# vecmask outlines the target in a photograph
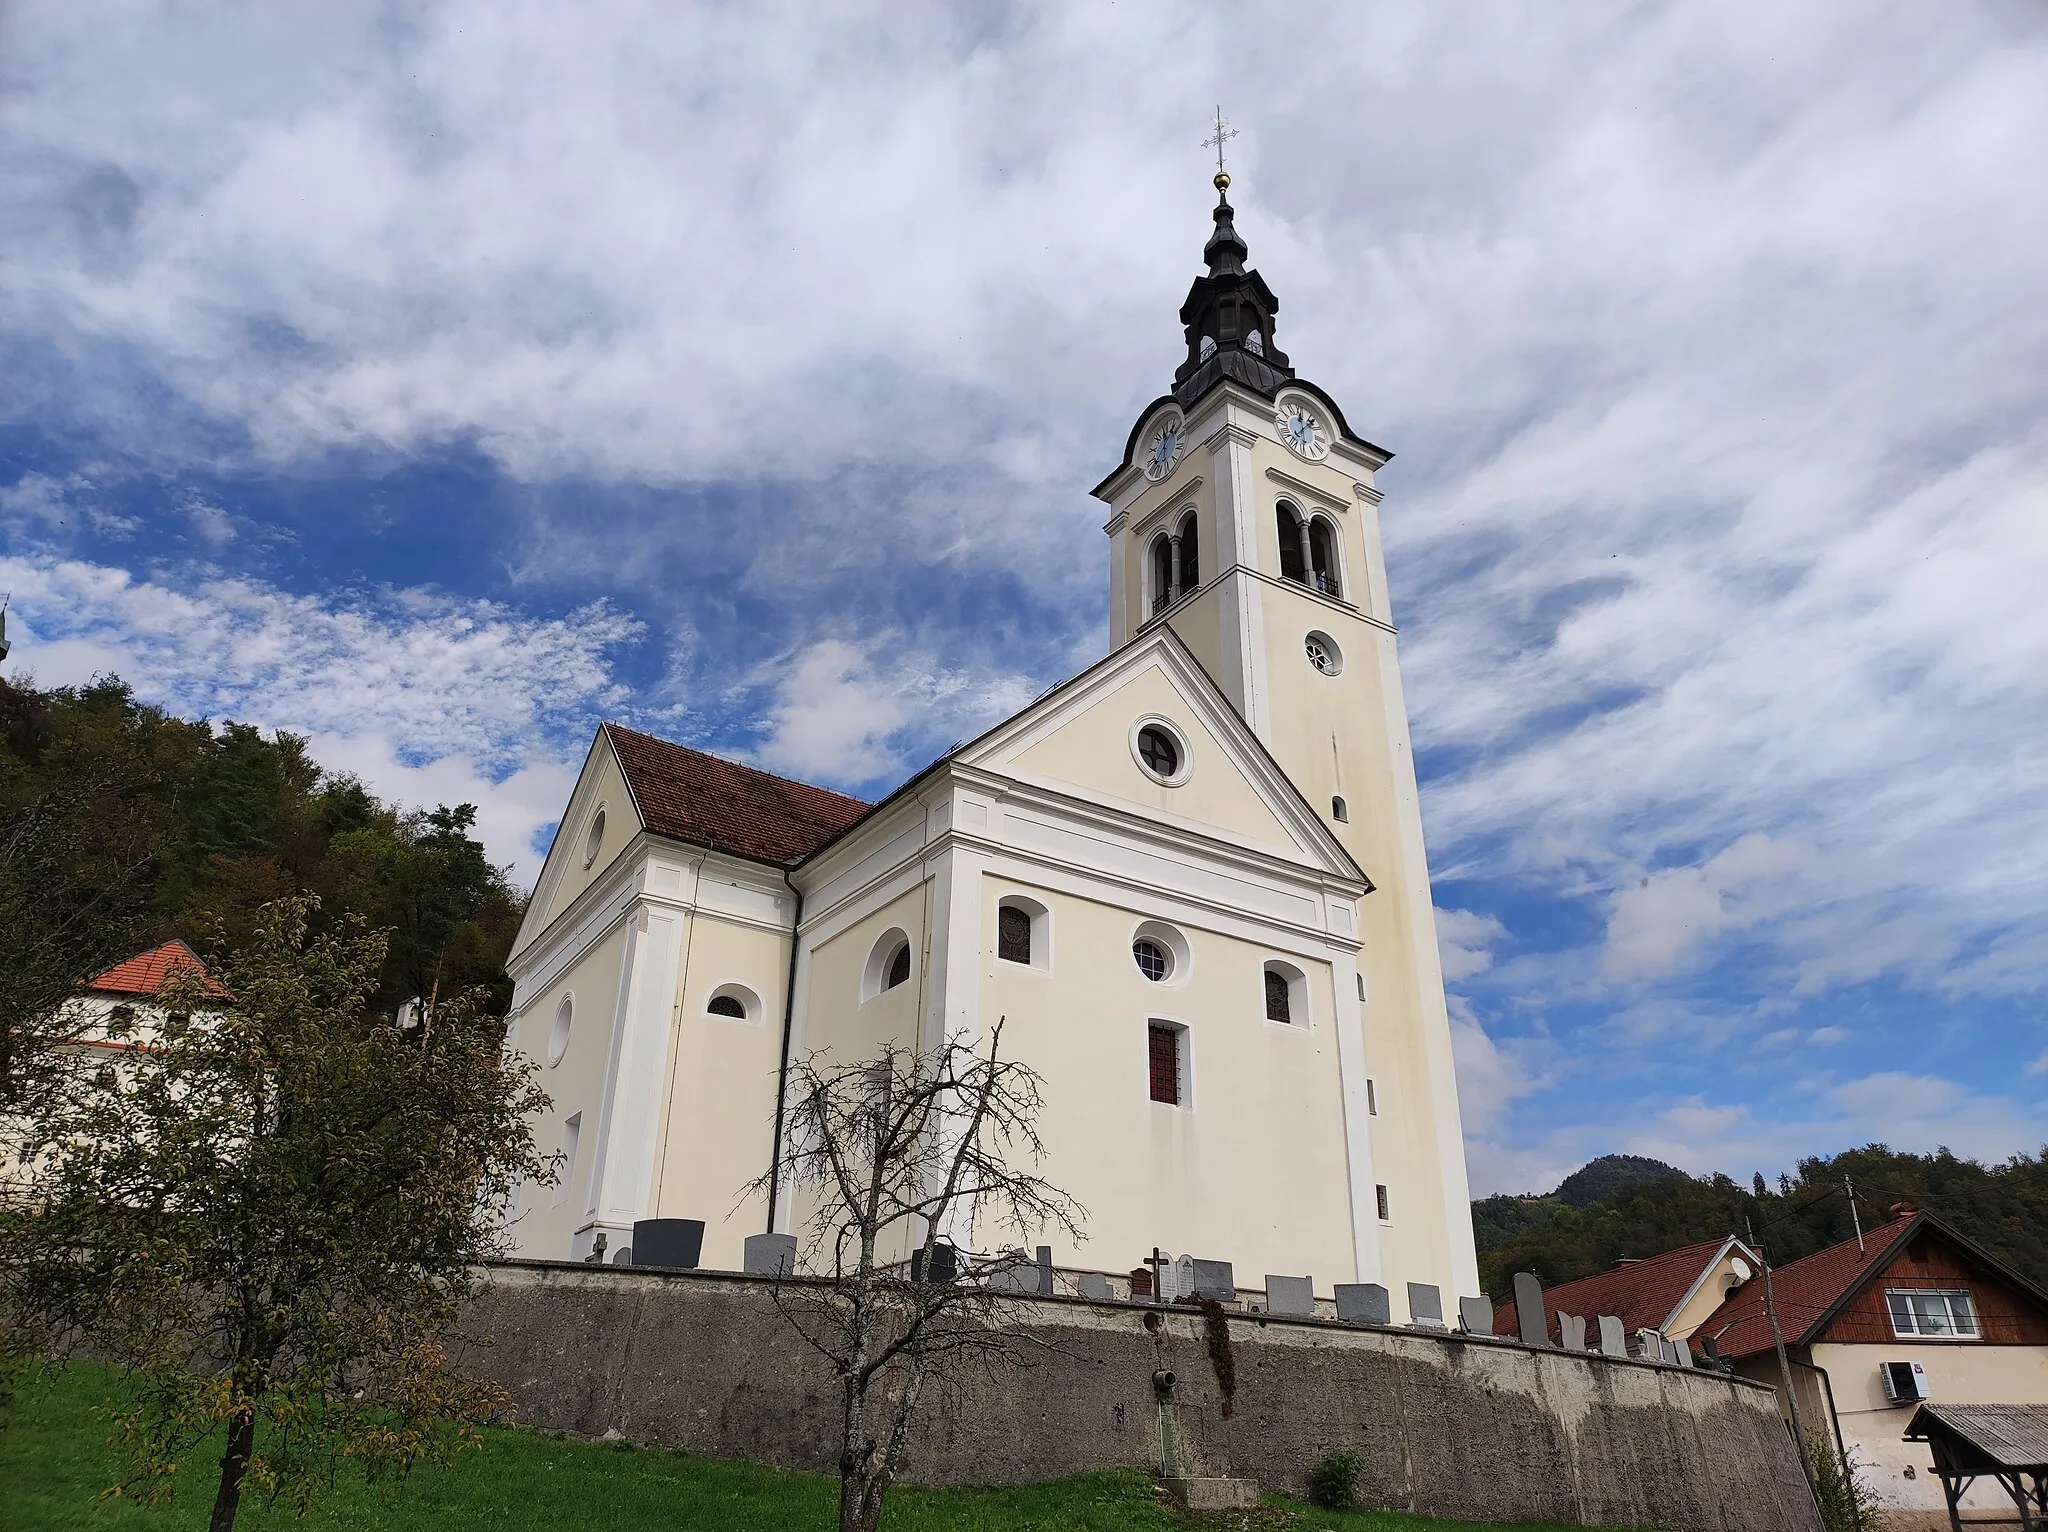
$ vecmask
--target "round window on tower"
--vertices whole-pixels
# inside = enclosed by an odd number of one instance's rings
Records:
[[[1340,675],[1344,666],[1341,651],[1333,639],[1328,635],[1319,631],[1313,631],[1305,636],[1304,645],[1306,656],[1315,669],[1326,676]]]

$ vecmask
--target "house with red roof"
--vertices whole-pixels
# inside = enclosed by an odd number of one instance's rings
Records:
[[[1559,1315],[1618,1315],[1631,1336],[1648,1329],[1682,1345],[1696,1362],[1715,1361],[1777,1390],[1784,1409],[1788,1371],[1804,1426],[1830,1435],[1884,1508],[1884,1532],[1915,1532],[1950,1527],[1949,1510],[1925,1442],[1903,1439],[1918,1405],[2048,1407],[2048,1294],[1936,1217],[1902,1202],[1876,1229],[1773,1270],[1767,1294],[1759,1254],[1734,1236],[1682,1247],[1544,1291],[1545,1321],[1551,1344],[1564,1343]],[[1960,1511],[1980,1516],[2009,1513],[2012,1503],[1989,1477],[1961,1497]],[[1519,1314],[1511,1303],[1496,1310],[1496,1334],[1519,1335]],[[1786,1353],[1781,1367],[1771,1321],[1774,1310]]]
[[[1604,1314],[1620,1318],[1625,1334],[1634,1338],[1647,1329],[1683,1345],[1732,1292],[1750,1280],[1763,1264],[1757,1253],[1737,1237],[1729,1236],[1638,1259],[1625,1259],[1610,1270],[1544,1290],[1545,1329],[1553,1344],[1563,1344],[1562,1313],[1592,1322]],[[1512,1301],[1495,1310],[1495,1334],[1520,1336],[1520,1317]]]
[[[167,1014],[163,992],[177,980],[182,991],[203,1002],[228,1004],[233,998],[188,944],[177,938],[123,960],[82,984],[76,1004],[80,1018],[72,1033],[79,1046],[121,1050],[144,1043]]]
[[[1086,1247],[1054,1249],[1055,1265],[1121,1279],[1157,1248],[1229,1263],[1253,1291],[1267,1274],[1308,1278],[1326,1305],[1336,1284],[1379,1283],[1409,1304],[1394,1320],[1436,1325],[1479,1291],[1452,1052],[1373,481],[1389,455],[1350,429],[1333,400],[1296,374],[1274,341],[1275,298],[1252,270],[1225,203],[1180,316],[1188,351],[1167,392],[1142,409],[1101,483],[1109,653],[871,803],[609,723],[591,741],[511,954],[513,1044],[537,1061],[553,1104],[535,1132],[566,1168],[559,1185],[521,1192],[510,1231],[522,1255],[606,1260],[655,1237],[672,1263],[698,1225],[700,1264],[741,1268],[747,1237],[801,1229],[809,1211],[792,1192],[755,1190],[783,1140],[782,1085],[794,1060],[822,1053],[841,1063],[991,1036],[1043,1079],[1041,1174],[1087,1208]],[[983,1236],[1032,1246],[1028,1230]]]
[[[1951,1406],[2048,1406],[2048,1293],[1925,1210],[1901,1202],[1886,1223],[1862,1235],[1773,1270],[1770,1294],[1807,1429],[1827,1428],[1884,1506],[1888,1532],[1949,1527],[1949,1511],[1926,1444],[1902,1439],[1921,1401]],[[1740,1373],[1784,1390],[1761,1280],[1739,1288],[1693,1332]],[[1987,1478],[1962,1497],[1963,1513],[2011,1515],[2013,1503]]]

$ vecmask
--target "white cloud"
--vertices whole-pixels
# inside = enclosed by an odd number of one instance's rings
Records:
[[[1507,937],[1506,929],[1497,918],[1469,911],[1438,908],[1435,912],[1440,959],[1445,980],[1453,982],[1484,972],[1493,966],[1493,945]]]
[[[41,685],[78,684],[98,674],[120,674],[142,699],[185,715],[222,718],[311,734],[324,766],[358,773],[377,792],[410,804],[475,801],[482,837],[495,861],[515,863],[522,882],[538,872],[531,837],[560,810],[589,728],[601,710],[624,699],[608,668],[608,651],[637,635],[638,624],[599,605],[553,620],[534,620],[489,602],[456,600],[430,591],[404,590],[316,598],[296,596],[246,580],[215,580],[175,589],[109,567],[47,557],[0,557],[0,587],[13,590],[16,646],[10,669],[33,672]]]
[[[934,717],[991,723],[1023,706],[1032,694],[1028,682],[1016,677],[985,678],[934,663],[931,657],[908,648],[902,633],[888,633],[859,644],[837,639],[813,643],[776,667],[774,698],[767,712],[768,733],[755,755],[767,767],[802,778],[842,781],[876,781],[899,776],[913,764],[904,752],[920,742]]]

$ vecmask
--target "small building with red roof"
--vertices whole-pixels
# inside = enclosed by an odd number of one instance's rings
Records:
[[[1682,1345],[1734,1290],[1750,1280],[1761,1265],[1760,1257],[1737,1237],[1728,1237],[1686,1246],[1646,1258],[1623,1260],[1612,1269],[1544,1290],[1545,1329],[1553,1344],[1562,1344],[1560,1313],[1591,1321],[1606,1314],[1619,1318],[1627,1335],[1650,1329]],[[1518,1337],[1521,1319],[1512,1301],[1495,1310],[1495,1334]]]

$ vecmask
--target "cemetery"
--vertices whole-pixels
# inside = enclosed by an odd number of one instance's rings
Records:
[[[1229,1262],[1159,1256],[1124,1276],[1055,1268],[1045,1250],[1006,1273],[1005,1329],[1015,1336],[1008,1364],[953,1376],[915,1424],[907,1478],[921,1484],[1025,1484],[1117,1468],[1155,1473],[1191,1508],[1255,1504],[1258,1492],[1302,1495],[1315,1462],[1338,1448],[1358,1455],[1360,1504],[1432,1516],[1725,1532],[1818,1527],[1798,1460],[1769,1388],[1683,1361],[1658,1337],[1627,1338],[1612,1315],[1569,1330],[1562,1347],[1542,1337],[1495,1337],[1487,1299],[1444,1299],[1421,1283],[1398,1296],[1375,1284],[1338,1284],[1321,1297],[1309,1276],[1269,1276],[1240,1288]],[[755,1236],[743,1273],[521,1260],[497,1265],[463,1328],[495,1339],[465,1361],[506,1387],[521,1424],[815,1472],[832,1468],[829,1381],[777,1310],[777,1285],[790,1282],[784,1236]]]

